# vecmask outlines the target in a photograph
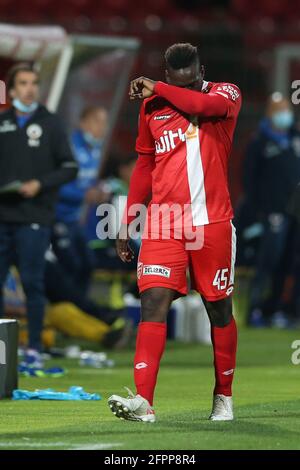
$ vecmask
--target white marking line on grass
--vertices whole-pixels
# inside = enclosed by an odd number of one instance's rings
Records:
[[[79,447],[74,447],[67,449],[70,450],[104,450],[116,447],[120,447],[124,445],[121,443],[99,443],[97,444],[90,444],[82,445]]]
[[[0,442],[0,447],[4,448],[11,447],[30,447],[35,448],[50,447],[65,447],[70,445],[70,443],[64,442],[47,442],[43,443],[39,441],[40,442],[28,442],[28,441],[24,439],[25,440],[19,441]]]
[[[113,374],[116,372],[110,369],[103,369],[99,368],[101,369],[84,369],[80,370],[80,374],[85,375],[97,375],[101,374],[108,375]],[[75,370],[78,371],[78,369]]]

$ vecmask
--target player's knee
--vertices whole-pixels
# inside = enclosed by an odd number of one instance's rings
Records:
[[[167,291],[164,293],[165,289],[150,289],[142,293],[141,298],[141,317],[142,321],[159,322],[164,322],[166,321],[169,308],[171,301],[170,296]]]
[[[232,302],[230,298],[228,299],[223,299],[219,301],[213,302],[205,302],[206,307],[207,311],[211,324],[211,326],[223,328],[227,326],[231,322],[232,316]]]

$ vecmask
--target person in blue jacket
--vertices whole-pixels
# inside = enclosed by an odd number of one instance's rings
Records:
[[[81,114],[78,129],[74,130],[71,136],[72,149],[79,167],[77,179],[61,187],[56,212],[56,222],[54,226],[52,242],[54,251],[59,261],[81,291],[85,292],[88,286],[91,271],[93,267],[92,251],[88,248],[84,225],[84,211],[89,204],[99,204],[106,201],[106,195],[97,185],[97,180],[101,163],[103,142],[107,127],[107,113],[105,109],[99,106],[88,106]]]
[[[268,101],[265,117],[261,120],[258,131],[248,147],[244,164],[244,181],[245,197],[255,216],[256,220],[261,226],[261,234],[256,256],[255,276],[252,284],[249,315],[249,323],[255,326],[262,326],[270,322],[275,326],[285,326],[287,320],[281,312],[277,311],[287,268],[286,264],[289,252],[289,239],[292,226],[290,217],[287,211],[288,202],[300,179],[300,131],[297,129],[291,104],[280,92],[274,92]]]

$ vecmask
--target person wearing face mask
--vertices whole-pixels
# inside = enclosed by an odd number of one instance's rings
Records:
[[[260,326],[271,325],[279,327],[284,327],[288,325],[288,319],[283,311],[279,311],[280,300],[287,266],[289,241],[292,229],[292,221],[287,212],[288,202],[300,178],[300,133],[295,124],[295,119],[291,104],[280,92],[274,92],[268,100],[265,117],[261,120],[258,132],[248,147],[243,169],[244,179],[245,199],[254,216],[256,226],[260,225],[260,240],[256,254],[255,267],[255,274],[251,290],[249,317],[249,323],[253,326]]]
[[[56,222],[54,226],[52,240],[54,252],[62,266],[69,274],[83,295],[87,292],[91,271],[94,265],[92,250],[88,248],[83,220],[83,210],[86,205],[97,205],[108,200],[110,196],[105,193],[97,183],[97,179],[101,162],[103,141],[105,137],[107,126],[107,112],[103,107],[96,105],[87,107],[81,112],[78,128],[74,130],[71,136],[71,143],[79,168],[77,179],[61,187],[56,212]]]
[[[37,367],[41,366],[41,334],[43,323],[45,298],[44,287],[45,254],[50,242],[51,225],[54,221],[56,200],[59,187],[76,177],[77,169],[68,140],[61,121],[57,115],[49,112],[39,101],[39,75],[31,63],[18,63],[9,70],[6,82],[8,94],[12,104],[10,108],[0,114],[0,318],[3,314],[2,290],[11,264],[17,265],[26,296],[29,333],[29,347],[25,357],[26,362]]]

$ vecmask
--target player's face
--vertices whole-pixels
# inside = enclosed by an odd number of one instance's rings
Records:
[[[12,98],[16,98],[20,100],[24,105],[30,105],[34,102],[38,101],[39,95],[39,82],[37,74],[33,72],[21,71],[17,73],[15,79],[15,83],[14,87],[11,91]]]
[[[200,91],[202,87],[204,75],[204,67],[197,61],[188,67],[176,70],[171,68],[166,70],[166,80],[169,84],[180,87],[187,88]]]

